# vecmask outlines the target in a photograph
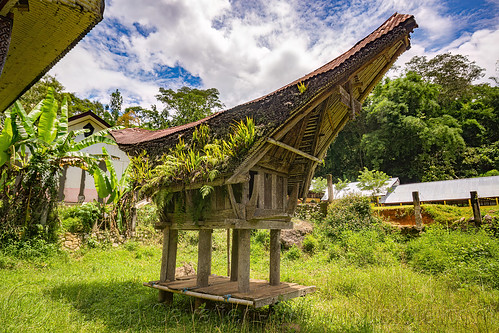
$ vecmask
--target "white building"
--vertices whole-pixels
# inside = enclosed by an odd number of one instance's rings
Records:
[[[98,199],[97,191],[95,187],[93,176],[87,172],[77,167],[69,167],[63,171],[60,181],[60,186],[59,199],[68,203],[85,202],[90,202]],[[90,129],[90,132],[77,136],[76,141],[79,141],[93,133],[111,127],[108,123],[90,111],[73,116],[68,119],[68,130]],[[101,144],[93,145],[82,150],[83,151],[95,155],[102,155],[102,148],[104,145],[112,158],[112,162],[119,180],[125,169],[129,163],[129,159],[126,153],[120,150],[117,145]],[[100,165],[105,170],[105,164],[103,160]]]

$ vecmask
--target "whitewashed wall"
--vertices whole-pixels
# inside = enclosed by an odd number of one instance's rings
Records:
[[[117,174],[119,180],[125,169],[129,163],[128,155],[119,149],[117,145],[97,144],[81,150],[91,154],[102,155],[102,147],[105,146],[107,151],[113,158],[112,162]],[[75,167],[69,167],[67,170],[64,185],[64,201],[73,203],[78,202],[78,198],[80,191],[81,178],[83,170]],[[69,130],[74,130],[83,129],[83,127],[89,123],[94,127],[94,133],[107,128],[91,116],[86,116],[69,122]],[[98,199],[98,197],[93,178],[87,171],[85,174],[84,202],[90,202]],[[80,141],[85,137],[82,134],[76,138],[76,141]]]

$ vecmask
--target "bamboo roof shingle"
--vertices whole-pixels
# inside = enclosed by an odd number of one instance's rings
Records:
[[[10,34],[10,43],[0,44],[0,54],[6,50],[5,64],[0,77],[0,110],[4,110],[9,106],[43,76],[47,72],[66,54],[103,18],[104,0],[40,0],[26,2],[23,7],[18,0],[5,0],[0,2],[0,16],[6,18],[12,22],[12,30]]]

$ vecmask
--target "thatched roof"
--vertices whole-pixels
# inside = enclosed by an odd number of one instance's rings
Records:
[[[104,0],[43,0],[31,1],[5,0],[0,2],[0,21],[5,22],[0,27],[0,58],[6,59],[0,78],[0,111],[4,110],[9,106],[44,75],[49,70],[66,54],[103,18]]]
[[[216,133],[222,135],[229,130],[229,124],[251,117],[264,133],[245,157],[241,157],[242,162],[234,171],[228,182],[236,182],[237,177],[256,165],[277,171],[290,177],[289,186],[300,182],[301,194],[306,195],[308,184],[319,161],[325,155],[327,148],[344,124],[359,111],[361,102],[365,99],[400,54],[409,48],[409,34],[417,25],[413,16],[395,13],[377,29],[346,52],[325,65],[269,94],[231,109],[219,112],[196,122],[163,130],[153,131],[137,128],[129,128],[111,132],[120,148],[131,154],[137,154],[145,150],[152,156],[157,156],[166,152],[177,143],[180,136],[188,141],[197,125],[206,124]],[[306,92],[300,93],[297,86],[300,82],[307,86]]]

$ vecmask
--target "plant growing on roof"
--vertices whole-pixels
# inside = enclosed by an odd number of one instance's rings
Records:
[[[98,132],[78,142],[74,141],[78,135],[83,133],[87,130],[68,131],[68,106],[66,98],[62,103],[58,119],[58,104],[54,97],[53,89],[49,89],[46,98],[39,103],[31,112],[27,113],[18,101],[14,105],[11,111],[7,112],[0,138],[0,166],[1,180],[0,184],[2,204],[0,208],[0,227],[4,233],[15,237],[42,234],[52,236],[56,226],[55,212],[54,208],[58,193],[58,178],[62,169],[68,166],[74,166],[79,167],[93,174],[99,169],[95,158],[80,150],[96,143],[116,144],[113,140],[107,137],[108,130]]]
[[[299,82],[297,85],[297,87],[300,93],[301,94],[305,93],[306,89],[307,91],[308,85],[309,84],[305,85],[303,82]]]
[[[199,207],[204,206],[203,200],[213,189],[210,183],[234,161],[239,157],[245,154],[255,141],[256,137],[256,128],[254,122],[250,117],[245,120],[234,123],[231,127],[231,132],[224,138],[213,138],[210,128],[203,124],[196,128],[192,136],[192,140],[189,146],[180,138],[177,144],[161,157],[160,162],[152,171],[150,178],[145,181],[141,193],[153,198],[160,209],[172,198],[168,193],[171,186],[200,182],[207,183],[199,189],[199,198],[192,198]],[[195,215],[199,215],[198,210]]]

